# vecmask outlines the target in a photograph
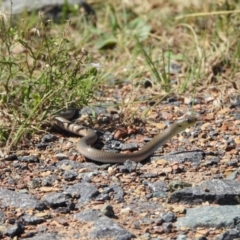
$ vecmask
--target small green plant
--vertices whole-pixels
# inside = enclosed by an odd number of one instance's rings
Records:
[[[51,23],[44,25],[41,20],[37,26],[25,31],[17,26],[14,27],[2,19],[0,23],[0,42],[1,46],[0,53],[0,107],[6,111],[1,114],[4,120],[0,128],[0,142],[7,142],[7,146],[14,146],[22,137],[36,129],[38,129],[49,115],[61,109],[78,106],[86,105],[92,96],[96,84],[98,80],[98,74],[96,69],[85,63],[88,59],[86,50],[75,52],[71,43],[66,37],[68,28],[59,36],[51,33],[52,28]]]

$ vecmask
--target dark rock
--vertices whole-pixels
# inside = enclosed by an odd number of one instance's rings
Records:
[[[46,204],[48,206],[52,208],[65,207],[70,205],[71,204],[71,200],[63,193],[51,193],[47,195],[43,198],[43,200]]]
[[[103,193],[99,194],[96,198],[96,201],[103,201],[110,200],[110,196],[109,195],[105,193]]]
[[[216,237],[216,240],[236,240],[240,239],[240,230],[236,229],[231,229],[229,230],[228,230],[222,234]]]
[[[89,201],[99,195],[99,192],[97,188],[93,185],[87,182],[81,182],[83,183],[78,183],[71,186],[67,187],[64,191],[65,194],[69,194],[72,198],[79,198],[77,206],[78,207],[82,206],[80,205],[82,204]]]
[[[22,162],[34,163],[39,162],[39,158],[37,156],[31,155],[29,156],[20,156],[19,155],[18,160]]]
[[[69,171],[65,171],[63,175],[63,178],[66,180],[70,181],[75,179],[78,175],[78,173],[76,171],[72,170],[67,170]]]
[[[33,196],[29,194],[25,194],[8,190],[7,190],[0,188],[1,204],[4,207],[8,207],[12,206],[16,208],[31,209],[40,210],[44,210],[46,207],[42,202],[38,200]]]
[[[145,88],[152,87],[152,83],[150,79],[145,79],[143,83],[143,87]]]
[[[14,154],[12,155],[10,155],[4,158],[3,160],[9,161],[13,161],[18,159],[18,156]]]
[[[175,192],[169,197],[168,202],[181,202],[187,204],[197,204],[208,201],[208,202],[212,203],[213,202],[217,204],[222,204],[220,205],[226,204],[228,205],[239,204],[240,190],[239,185],[239,181],[229,180],[224,180],[215,179],[207,181],[206,181],[202,183],[198,186],[193,188],[189,187],[183,189]]]
[[[190,228],[194,229],[199,227],[204,228],[215,228],[219,229],[224,228],[233,228],[240,227],[240,205],[235,205],[237,206],[206,206],[187,209],[186,216],[181,218],[177,219],[176,225],[179,229],[183,227]]]
[[[164,222],[174,222],[176,219],[176,217],[174,213],[170,212],[164,212],[161,217]]]
[[[115,217],[115,215],[112,205],[108,205],[104,206],[101,210],[102,214],[110,218]]]
[[[53,142],[57,140],[57,137],[55,135],[51,134],[47,134],[43,136],[41,140],[42,143],[46,143]]]
[[[5,230],[4,234],[11,237],[12,239],[15,236],[17,236],[24,232],[24,227],[22,223],[17,223],[12,226],[8,227],[6,231]]]
[[[22,218],[24,222],[25,225],[36,225],[41,223],[45,221],[45,218],[44,217],[40,217],[32,215],[24,215]]]
[[[35,144],[35,147],[42,150],[47,148],[49,145],[49,143],[38,143],[40,144]]]

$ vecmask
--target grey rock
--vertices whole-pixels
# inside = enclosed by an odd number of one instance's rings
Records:
[[[164,222],[174,222],[176,219],[176,217],[174,213],[170,212],[164,212],[161,217]]]
[[[38,188],[41,186],[41,180],[36,178],[37,179],[32,179],[29,183],[28,181],[28,186],[33,189]]]
[[[62,169],[62,165],[71,166],[72,169],[76,169],[75,170],[84,168],[94,171],[98,169],[98,167],[95,163],[89,162],[82,163],[70,160],[64,159],[66,160],[63,160],[57,163],[56,166],[61,169]]]
[[[57,175],[51,174],[53,175],[50,175],[42,179],[42,186],[52,186],[57,179],[58,181],[59,177]]]
[[[202,182],[199,186],[191,188],[192,187],[187,187],[181,190],[175,192],[169,197],[168,202],[174,203],[175,202],[180,202],[188,204],[193,204],[191,203],[198,204],[207,201],[212,203],[213,202],[217,204],[227,204],[225,205],[239,204],[240,190],[239,185],[239,181],[230,180],[226,180],[214,179],[208,181]]]
[[[102,216],[94,222],[94,229],[90,232],[89,237],[91,239],[103,239],[112,238],[116,240],[130,240],[136,237],[135,236],[135,235],[129,232],[120,226],[112,220],[104,216]]]
[[[42,210],[46,208],[46,207],[42,202],[38,200],[33,196],[29,194],[25,194],[4,189],[0,188],[1,204],[4,207],[8,207],[12,206],[16,208],[31,209]]]
[[[143,178],[145,179],[146,178],[156,178],[160,175],[156,173],[144,173],[146,174],[142,174],[138,177]]]
[[[188,236],[186,235],[181,234],[179,235],[178,235],[176,240],[188,240]]]
[[[53,156],[60,161],[66,159],[68,159],[67,155],[66,155],[62,153],[58,153]]]
[[[142,201],[136,200],[136,202],[134,203],[132,203],[125,206],[131,209],[131,211],[132,211],[136,214],[138,214],[143,213],[147,211],[150,215],[150,213],[154,213],[154,215],[156,211],[162,211],[162,206],[159,204],[149,201]]]
[[[191,228],[193,229],[198,227],[213,228],[232,228],[239,227],[240,225],[240,206],[236,205],[237,206],[216,206],[218,207],[207,206],[199,207],[195,208],[187,209],[186,216],[181,218],[178,218],[176,224],[177,228],[188,227],[186,228]]]
[[[34,236],[30,238],[22,238],[22,240],[64,240],[69,239],[67,235],[63,234],[55,233],[39,233]]]
[[[142,182],[149,187],[153,192],[153,197],[157,197],[162,198],[167,196],[168,187],[167,186],[165,182],[163,181],[154,182],[154,183],[147,181]]]
[[[52,208],[65,207],[70,205],[71,203],[71,202],[70,198],[63,193],[51,193],[47,195],[43,198],[43,200],[46,204],[48,206]]]
[[[63,175],[63,178],[66,180],[70,181],[75,179],[78,175],[78,173],[74,170],[67,170],[69,171],[65,171]]]
[[[86,210],[88,211],[81,212],[74,215],[74,218],[78,220],[78,221],[87,222],[94,222],[94,227],[92,231],[90,232],[89,237],[91,239],[103,239],[112,238],[116,240],[129,240],[135,237],[135,236],[126,230],[121,227],[116,223],[112,220],[107,217],[102,215],[98,210]]]
[[[113,193],[113,198],[119,203],[124,201],[124,191],[122,187],[117,185],[113,185],[109,186],[109,188],[105,188],[104,191],[105,193],[105,191],[109,192],[109,190],[113,190],[114,194]]]
[[[206,154],[202,151],[196,150],[198,151],[191,151],[179,152],[173,153],[166,155],[165,154],[162,158],[169,161],[170,162],[179,162],[177,163],[191,162],[193,167],[195,167],[199,166],[205,155]],[[154,160],[152,161],[159,159],[159,157],[152,157],[151,160]]]
[[[209,166],[218,165],[218,164],[220,160],[220,158],[215,156],[211,156],[213,157],[209,158],[200,165],[205,166]]]
[[[79,221],[86,222],[90,222],[95,221],[101,216],[102,216],[101,212],[97,210],[93,209],[89,209],[89,210],[84,211],[74,214],[74,218],[78,220]]]
[[[231,180],[233,180],[237,178],[240,173],[240,168],[238,169],[233,172],[228,176],[227,177],[226,179]]]
[[[138,149],[138,144],[135,142],[131,142],[133,143],[124,143],[122,146],[122,150],[124,151],[129,150],[133,150],[131,151],[136,150]]]
[[[19,155],[18,160],[22,162],[34,163],[39,162],[39,158],[37,156],[31,155],[29,156],[20,156]]]
[[[168,188],[165,182],[163,181],[158,181],[153,183],[148,181],[144,181],[144,184],[148,186],[151,190],[155,192],[162,191],[168,191]]]
[[[167,233],[171,232],[173,227],[172,223],[166,222],[165,222],[162,224],[163,230],[166,234]]]
[[[107,108],[105,107],[100,107],[102,106],[96,107],[90,107],[86,106],[88,107],[84,107],[80,110],[79,114],[80,112],[80,115],[88,115],[92,116],[93,115],[106,114],[107,112]]]
[[[3,224],[5,221],[5,217],[6,219],[5,213],[2,211],[0,211],[0,224]]]
[[[117,150],[121,150],[123,149],[123,145],[124,145],[121,141],[115,140],[110,140],[106,142],[105,141],[104,147],[102,149],[111,152],[109,151],[113,152],[115,149],[115,151]]]
[[[24,227],[22,223],[17,223],[7,228],[7,230],[3,233],[6,235],[11,237],[12,239],[15,236],[17,236],[24,232]]]
[[[216,237],[216,240],[239,240],[240,238],[240,230],[236,229],[231,229],[229,230],[228,230],[222,234]]]
[[[83,183],[78,183],[71,186],[67,187],[64,191],[65,194],[69,194],[72,198],[79,198],[78,203],[76,206],[76,207],[80,207],[81,205],[82,204],[89,201],[99,195],[99,192],[97,188],[93,185],[87,182],[81,182]]]
[[[237,167],[238,165],[238,160],[236,159],[234,159],[226,163],[226,166],[232,166]]]
[[[24,224],[29,225],[34,225],[39,224],[45,221],[45,218],[41,217],[39,217],[32,215],[24,215],[22,218],[24,222]]]
[[[136,170],[137,166],[137,163],[133,161],[127,160],[123,163],[124,164],[119,166],[119,171],[123,173],[130,173]]]
[[[171,63],[169,64],[165,67],[165,72],[169,74],[175,74],[173,75],[178,74],[182,71],[181,70],[182,66],[179,64],[173,62],[169,62]]]
[[[100,174],[100,173],[99,171],[95,171],[93,172],[79,173],[77,177],[77,178],[82,180],[82,182],[91,182],[92,177]],[[103,172],[102,171],[101,175],[106,175],[106,171],[105,173]]]

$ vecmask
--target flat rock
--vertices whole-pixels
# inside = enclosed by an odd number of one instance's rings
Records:
[[[83,183],[78,183],[68,187],[64,190],[64,194],[68,194],[73,198],[78,198],[78,202],[76,206],[76,207],[80,207],[83,203],[87,202],[99,195],[99,192],[97,188],[93,185],[87,182],[81,182]]]
[[[64,240],[69,239],[65,234],[51,233],[39,233],[34,236],[29,238],[22,238],[22,240]]]
[[[52,208],[62,207],[66,207],[66,206],[70,205],[71,201],[69,197],[62,193],[51,193],[47,194],[43,199],[45,203],[46,201],[46,205],[47,205]]]
[[[181,190],[177,191],[176,191],[169,197],[168,202],[171,203],[179,202],[187,204],[199,204],[207,201],[211,203],[214,203],[222,205],[228,205],[239,204],[240,190],[239,185],[239,181],[230,180],[226,180],[214,179],[208,181],[202,182],[199,186],[195,187],[187,187]]]
[[[42,202],[38,200],[33,196],[29,194],[27,194],[16,192],[13,191],[0,188],[1,204],[2,207],[8,207],[12,206],[16,208],[29,209],[43,210],[46,207]]]
[[[186,216],[181,218],[178,218],[176,224],[177,228],[179,229],[183,227],[190,228],[204,227],[207,228],[231,228],[240,227],[240,206],[202,206],[204,207],[199,207],[187,209]]]
[[[200,165],[201,161],[204,159],[205,153],[202,151],[197,150],[195,151],[191,151],[177,152],[168,154],[161,157],[161,158],[169,161],[170,162],[179,162],[177,163],[191,162],[192,164],[192,166],[196,167]],[[159,157],[152,157],[151,160],[154,161],[159,159]]]
[[[94,222],[93,228],[91,232],[89,234],[89,239],[107,239],[109,238],[117,240],[129,240],[134,238],[135,236],[120,226],[115,222],[109,218],[105,216],[102,216],[101,212],[96,210],[86,210],[88,211],[78,213],[74,215],[75,218],[80,221],[85,222]]]
[[[61,168],[59,169],[63,169],[65,166],[69,166],[69,170],[72,169],[76,170],[79,169],[84,169],[82,168],[86,169],[93,171],[98,169],[99,167],[95,163],[89,162],[82,163],[66,159],[64,160],[62,160],[57,163],[56,162],[56,167]]]

